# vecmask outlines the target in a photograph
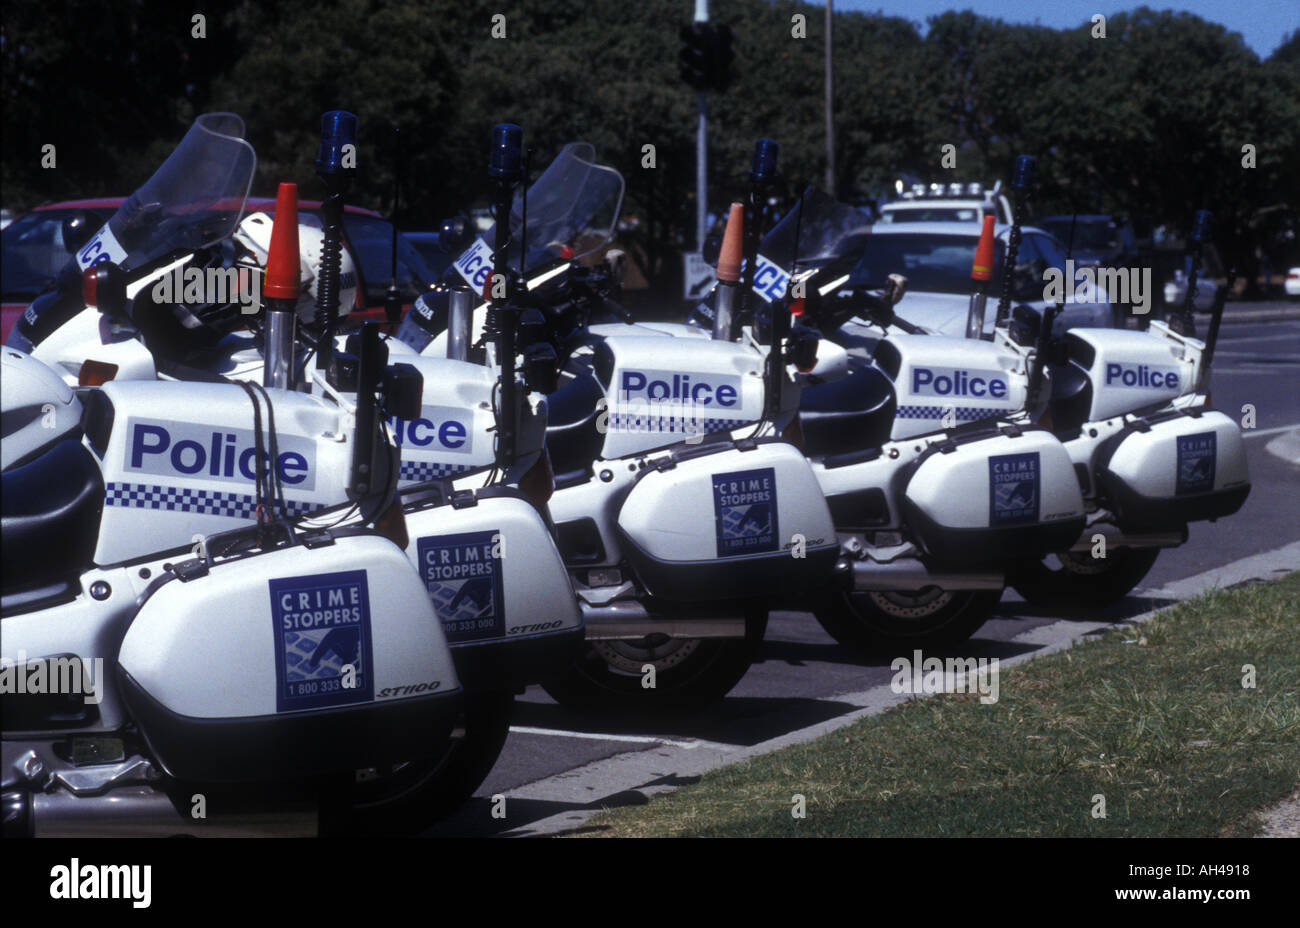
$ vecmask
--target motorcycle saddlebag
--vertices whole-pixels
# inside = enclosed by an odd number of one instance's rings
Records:
[[[455,492],[447,480],[403,492],[404,515],[410,539],[407,554],[417,567],[453,651],[457,674],[467,693],[515,689],[564,674],[580,652],[584,636],[583,623],[564,564],[541,514],[519,489],[503,485]]]
[[[838,552],[837,538],[824,496],[807,460],[792,446],[777,439],[685,446],[643,470],[622,504],[617,523],[626,556],[650,594],[666,600],[690,601],[766,597],[827,581]]]
[[[1084,528],[1084,506],[1077,477],[1064,446],[1047,430],[1004,424],[956,432],[949,439],[929,446],[899,478],[906,481],[902,496],[902,511],[916,542],[926,554],[942,562],[969,564],[992,563],[1011,558],[1036,557],[1071,547]]]
[[[1100,490],[1123,530],[1158,531],[1178,529],[1193,521],[1210,520],[1233,514],[1242,506],[1251,488],[1241,431],[1235,421],[1217,410],[1196,408],[1188,410],[1171,409],[1133,422],[1107,440],[1098,450],[1096,479]]]
[[[450,732],[462,697],[449,648],[426,593],[405,553],[384,537],[335,534],[329,543],[286,547],[204,567],[197,559],[186,563],[194,569],[164,574],[151,589],[123,637],[118,664],[123,697],[147,742],[167,773],[181,780],[216,783],[283,779],[349,771],[422,758]]]

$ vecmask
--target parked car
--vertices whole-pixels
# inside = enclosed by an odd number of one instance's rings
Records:
[[[404,236],[420,255],[428,269],[440,278],[447,267],[452,263],[456,256],[445,252],[439,244],[439,236],[437,232],[404,232]]]
[[[56,275],[69,259],[70,249],[64,241],[64,221],[82,212],[88,219],[89,235],[115,213],[123,198],[98,199],[58,202],[37,207],[19,216],[0,232],[0,290],[3,294],[0,309],[0,340],[7,339],[10,330],[31,300],[52,286]]]
[[[1049,216],[1035,220],[1035,225],[1054,235],[1063,247],[1067,247],[1077,266],[1097,266],[1120,267],[1132,266],[1138,260],[1138,245],[1131,226],[1125,218],[1108,215]],[[1074,236],[1071,242],[1071,228]]]
[[[0,341],[7,340],[10,330],[30,301],[52,285],[55,276],[69,259],[70,249],[64,239],[63,220],[80,212],[90,217],[88,237],[114,214],[126,198],[116,197],[51,203],[34,209],[22,215],[0,233],[3,250],[3,316],[0,322]],[[345,207],[344,240],[358,269],[358,295],[353,317],[384,322],[384,300],[392,277],[392,226],[378,212],[354,206]],[[397,281],[405,312],[417,296],[438,279],[415,248],[399,232]],[[249,197],[244,214],[259,212],[274,213],[275,199]],[[303,200],[299,203],[300,216],[307,221],[320,220],[320,201]]]
[[[1001,190],[1000,182],[988,191],[980,184],[917,184],[898,199],[880,206],[880,222],[885,224],[929,222],[970,222],[979,225],[987,214],[994,215],[997,222],[1009,224],[1011,220],[1011,205]]]
[[[908,280],[907,293],[895,310],[901,317],[936,334],[964,336],[971,289],[971,268],[981,229],[979,224],[962,222],[937,223],[878,223],[859,233],[861,254],[847,286],[875,289],[885,287],[889,273],[902,273]],[[1064,272],[1065,256],[1054,238],[1041,228],[1023,225],[1012,294],[1015,305],[1027,305],[1041,312],[1046,308],[1044,271],[1051,266]],[[1114,323],[1114,309],[1104,288],[1098,288],[1095,302],[1077,302],[1067,291],[1065,309],[1054,325],[1058,331],[1079,327],[1108,327]],[[994,273],[984,331],[992,332],[996,314],[993,309],[1002,291],[1006,246],[1010,225],[995,225],[997,241]]]
[[[1284,292],[1290,297],[1294,299],[1300,299],[1300,267],[1291,267],[1288,271],[1284,283]]]

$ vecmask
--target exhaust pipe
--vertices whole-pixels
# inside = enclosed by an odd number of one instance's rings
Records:
[[[1168,548],[1181,546],[1188,539],[1186,527],[1179,531],[1158,532],[1129,534],[1114,525],[1107,523],[1100,523],[1086,528],[1081,536],[1070,549],[1071,553],[1083,553],[1091,551],[1095,543],[1094,536],[1099,534],[1103,536],[1106,547],[1147,548]]]
[[[459,286],[452,289],[449,296],[449,306],[447,350],[447,358],[452,360],[467,361],[474,300],[474,294],[467,287]]]
[[[216,810],[205,819],[195,819],[179,811],[167,794],[148,786],[127,786],[110,790],[102,795],[78,797],[67,791],[31,794],[27,810],[31,827],[26,831],[36,837],[84,838],[89,837],[158,837],[183,835],[201,837],[311,837],[318,833],[317,809],[304,803],[287,807],[282,804],[249,807],[230,811]]]
[[[902,558],[885,564],[869,560],[849,560],[841,557],[836,566],[837,575],[851,575],[854,591],[891,592],[915,591],[932,586],[951,591],[1001,590],[1005,584],[1005,575],[1000,571],[945,571],[931,568],[915,558]]]
[[[689,639],[702,638],[745,638],[745,619],[743,614],[725,615],[702,615],[698,618],[683,617],[682,610],[675,610],[673,615],[664,614],[658,615],[648,612],[642,603],[634,601],[622,601],[598,606],[580,603],[586,630],[585,638],[589,641],[638,639],[651,635],[661,635],[671,638]]]

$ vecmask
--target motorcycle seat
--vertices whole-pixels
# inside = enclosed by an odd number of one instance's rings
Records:
[[[64,440],[30,463],[4,473],[0,490],[0,542],[3,564],[2,588],[6,592],[49,584],[78,574],[92,564],[105,497],[105,487],[99,466],[92,454],[77,440]]]
[[[549,396],[546,441],[554,472],[558,475],[585,470],[600,454],[604,444],[604,436],[598,428],[603,409],[600,400],[606,395],[595,375],[585,370]]]
[[[896,401],[893,385],[885,373],[865,362],[852,358],[850,376],[830,382],[804,388],[801,394],[799,415],[804,438],[804,453],[810,457],[821,457],[881,446],[889,440],[896,409]]]

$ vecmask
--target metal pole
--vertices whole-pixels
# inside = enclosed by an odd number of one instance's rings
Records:
[[[825,18],[825,112],[827,164],[826,173],[826,190],[833,198],[836,194],[834,144],[833,99],[832,48],[832,32],[833,0],[827,0]]]
[[[702,91],[697,93],[697,208],[696,212],[697,228],[696,248],[702,252],[707,231],[707,109],[706,94]],[[708,22],[708,0],[695,0],[694,22]]]
[[[697,232],[696,249],[702,251],[707,231],[707,150],[706,133],[707,125],[706,94],[700,91],[697,95],[698,118],[697,133]]]

